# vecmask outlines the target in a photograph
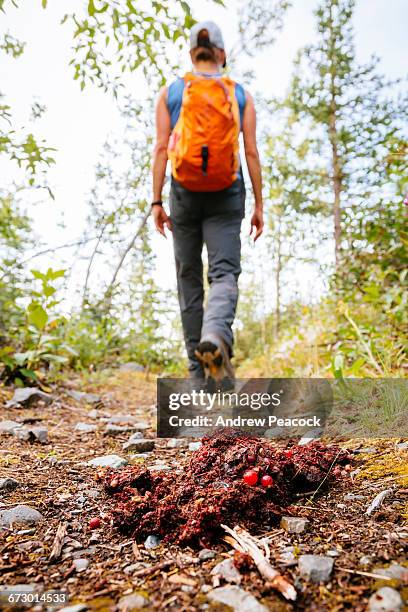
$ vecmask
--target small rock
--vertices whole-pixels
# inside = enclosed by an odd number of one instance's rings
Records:
[[[200,550],[200,551],[198,555],[198,559],[202,562],[215,558],[216,554],[215,551],[208,549],[205,548],[205,549]]]
[[[24,388],[16,389],[12,398],[5,405],[6,408],[17,408],[31,405],[37,401],[41,400],[48,404],[53,401],[53,397],[49,394],[45,393],[42,391],[34,387],[28,387]]]
[[[324,431],[320,428],[316,428],[314,429],[308,430],[300,440],[299,439],[298,445],[303,446],[301,445],[306,445],[314,441],[319,440],[323,432]]]
[[[29,524],[36,523],[44,519],[41,513],[37,511],[37,510],[25,505],[18,505],[8,510],[0,511],[0,524],[7,526],[18,524]]]
[[[211,575],[222,578],[224,580],[229,583],[233,583],[238,584],[242,581],[242,577],[240,573],[233,563],[233,559],[226,559],[218,564],[211,570]]]
[[[394,579],[398,580],[402,582],[408,583],[408,568],[395,563],[393,563],[387,568],[377,568],[372,571],[377,574]]]
[[[167,448],[184,448],[188,446],[187,440],[180,438],[172,438],[174,439],[169,439],[167,443]]]
[[[102,398],[98,395],[93,393],[82,392],[74,390],[70,390],[66,392],[68,395],[77,401],[84,402],[89,404],[93,404],[100,403]]]
[[[134,430],[143,431],[149,428],[148,424],[144,422],[137,421],[137,417],[133,415],[129,414],[117,414],[113,415],[106,419],[103,419],[109,424],[127,424],[132,425]]]
[[[81,433],[91,433],[95,432],[97,428],[96,425],[83,422],[78,422],[75,427],[74,430]]]
[[[74,565],[76,571],[79,572],[85,571],[88,568],[89,564],[89,560],[85,558],[78,558],[73,560],[73,567]]]
[[[56,465],[58,462],[58,460],[56,456],[55,455],[51,455],[53,456],[48,457],[48,462],[52,465]]]
[[[59,612],[84,612],[89,609],[85,604],[77,604],[75,605],[66,607],[59,609]]]
[[[116,425],[112,423],[108,423],[104,431],[104,435],[111,435],[113,436],[126,434],[130,432],[134,431],[135,427],[128,425]],[[140,431],[132,435],[141,438],[144,436],[143,435]]]
[[[367,508],[366,513],[366,515],[370,516],[371,514],[381,506],[385,498],[393,492],[393,489],[390,488],[382,491],[377,495],[375,497],[372,501]]]
[[[135,362],[129,362],[122,364],[119,366],[119,370],[122,371],[129,371],[144,372],[144,366],[141,365]]]
[[[338,557],[340,553],[339,552],[339,551],[335,549],[331,549],[326,552],[326,555],[333,558]]]
[[[48,441],[48,430],[44,427],[39,426],[37,427],[33,427],[31,428],[27,427],[23,427],[19,429],[14,432],[15,437],[23,441],[35,442],[39,442],[42,444],[46,444]]]
[[[159,464],[157,465],[149,466],[149,470],[150,472],[165,471],[169,471],[172,469],[169,465],[163,464]],[[136,457],[138,457],[137,454]]]
[[[285,516],[281,518],[280,527],[289,533],[296,533],[296,534],[304,532],[307,528],[309,524],[309,520],[304,518],[296,517]]]
[[[128,464],[127,460],[117,455],[107,455],[105,456],[97,457],[87,462],[87,466],[88,465],[95,467],[105,467],[118,468],[124,466]]]
[[[287,435],[283,427],[277,427],[266,430],[264,434],[264,437],[268,439],[279,438],[283,438]]]
[[[0,586],[0,610],[2,607],[2,603],[8,609],[10,605],[8,598],[14,593],[30,594],[39,593],[41,590],[41,586],[35,583],[29,583],[31,584],[26,584],[4,585]]]
[[[403,607],[403,601],[398,591],[393,588],[385,586],[380,589],[370,597],[368,605],[368,612],[400,612]]]
[[[207,596],[211,601],[223,604],[231,607],[236,612],[268,612],[268,608],[258,602],[254,596],[237,586],[226,586],[224,587],[217,588],[208,592]]]
[[[100,491],[97,489],[89,489],[84,491],[84,495],[92,499],[95,499],[99,497],[100,495]]]
[[[356,449],[354,450],[354,454],[373,454],[377,452],[377,449],[373,447],[364,447],[366,448]]]
[[[30,529],[25,529],[17,531],[17,535],[34,535],[36,531],[36,529],[34,528]]]
[[[145,607],[149,604],[149,600],[144,597],[144,596],[137,593],[133,593],[121,598],[118,603],[118,608],[119,612],[130,612],[134,610]]]
[[[344,496],[344,501],[357,501],[364,500],[365,498],[365,496],[351,493],[349,493]]]
[[[7,420],[5,421],[1,421],[0,424],[0,435],[14,435],[15,431],[16,430],[22,427],[22,425],[21,424],[14,421]]]
[[[315,583],[326,582],[329,580],[333,569],[334,562],[332,558],[319,555],[308,554],[304,555],[301,555],[299,559],[299,570],[302,577]]]
[[[396,445],[397,449],[403,451],[408,450],[408,440],[407,442],[399,443]]]
[[[365,555],[361,557],[359,561],[359,564],[363,566],[367,566],[371,564],[372,562],[372,557],[368,555]]]
[[[196,441],[198,442],[190,442],[188,447],[189,451],[196,451],[200,449],[202,445],[202,442],[200,441]]]
[[[154,440],[142,438],[136,438],[132,435],[127,442],[123,444],[123,450],[130,451],[138,453],[148,452],[153,450],[155,446]]]
[[[347,505],[343,503],[338,503],[337,506],[337,508],[341,509],[339,510],[343,510],[347,509]]]
[[[0,490],[3,491],[11,491],[17,488],[20,484],[18,481],[12,478],[6,478],[8,477],[4,478],[0,478]]]
[[[146,539],[144,543],[145,548],[148,549],[153,549],[159,546],[161,542],[161,540],[158,536],[154,535],[149,535]]]
[[[201,587],[201,592],[206,593],[207,593],[212,590],[212,586],[207,584],[203,584]]]

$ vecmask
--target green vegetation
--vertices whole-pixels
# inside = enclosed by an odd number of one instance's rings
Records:
[[[355,0],[321,0],[315,13],[316,35],[314,44],[298,51],[287,96],[280,100],[259,99],[262,161],[264,165],[265,203],[268,232],[253,252],[245,248],[235,351],[239,375],[329,376],[405,376],[408,340],[408,237],[404,196],[407,191],[408,163],[407,126],[408,102],[398,81],[390,81],[380,74],[377,58],[361,66],[356,59],[352,22]],[[35,212],[28,205],[30,193],[39,188],[52,198],[46,171],[54,163],[52,143],[44,142],[31,127],[24,133],[16,129],[7,99],[0,106],[0,155],[19,166],[25,174],[20,184],[0,190],[0,373],[6,382],[44,384],[68,368],[93,370],[131,359],[155,371],[183,373],[183,354],[175,292],[164,291],[154,280],[155,258],[147,225],[150,195],[150,157],[153,144],[153,93],[176,69],[179,47],[194,22],[188,2],[152,1],[150,11],[138,9],[137,2],[90,0],[81,14],[66,15],[63,27],[73,27],[73,76],[83,88],[94,83],[117,97],[125,126],[123,139],[109,140],[101,153],[88,206],[88,221],[78,244],[85,268],[76,298],[67,304],[63,289],[70,272],[59,269],[51,248],[48,266],[37,270],[27,254],[33,241],[32,219]],[[239,71],[239,57],[252,57],[274,43],[291,3],[285,0],[252,1],[240,4],[239,23],[240,48],[232,51],[230,65]],[[139,70],[149,82],[150,98],[135,100],[127,95],[123,74]],[[0,51],[18,60],[25,51],[24,43],[7,34],[0,43]],[[305,298],[299,286],[305,273],[316,286]],[[37,103],[32,107],[32,121],[46,110]],[[7,13],[8,2],[0,0],[0,8]],[[253,87],[252,74],[241,75]]]

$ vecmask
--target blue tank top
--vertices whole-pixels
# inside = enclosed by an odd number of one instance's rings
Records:
[[[168,87],[167,100],[167,106],[170,114],[171,122],[171,128],[173,129],[179,117],[185,83],[183,78],[179,78]],[[241,127],[242,130],[243,117],[246,101],[244,88],[238,83],[235,86],[235,92],[239,108]],[[198,73],[199,75],[211,78],[222,76],[221,74]]]

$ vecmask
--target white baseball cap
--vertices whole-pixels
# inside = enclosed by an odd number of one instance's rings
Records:
[[[224,43],[222,33],[219,27],[214,22],[210,21],[204,21],[195,24],[191,29],[190,34],[190,49],[194,49],[198,46],[199,36],[200,32],[204,30],[208,31],[208,40],[209,44],[219,49],[224,50]]]

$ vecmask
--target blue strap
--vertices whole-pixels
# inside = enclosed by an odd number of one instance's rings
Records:
[[[168,87],[167,100],[167,106],[170,114],[171,122],[171,128],[173,129],[179,117],[182,103],[183,94],[185,83],[182,78],[179,78]],[[239,84],[237,83],[235,87],[235,93],[239,107],[241,127],[242,127],[243,118],[246,101],[244,88]],[[215,75],[209,75],[213,77]]]

